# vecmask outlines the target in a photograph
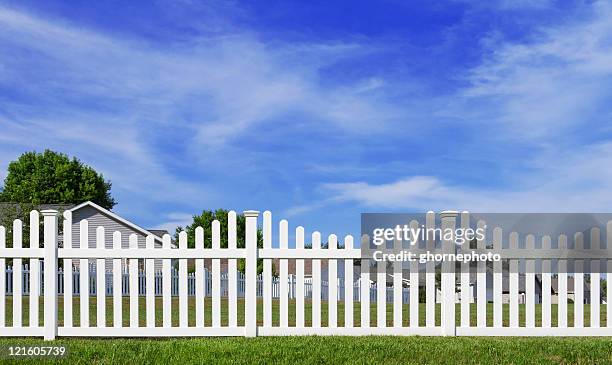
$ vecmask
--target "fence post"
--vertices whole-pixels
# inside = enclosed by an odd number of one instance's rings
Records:
[[[58,211],[54,210],[44,210],[40,212],[44,218],[44,340],[54,340],[57,334],[57,276],[58,244],[57,240],[58,236],[58,224],[57,219]]]
[[[449,336],[456,336],[455,310],[455,293],[456,289],[455,278],[455,261],[445,260],[442,264],[441,282],[442,298],[442,310],[441,317],[442,335]],[[442,234],[442,250],[444,254],[456,253],[454,237],[456,224],[456,218],[459,212],[453,211],[444,211],[440,213]],[[449,240],[445,233],[449,230],[452,230],[453,234]]]
[[[258,256],[257,233],[257,219],[260,212],[248,210],[243,212],[246,219],[245,240],[246,255],[245,284],[245,337],[253,337],[257,336],[257,324],[256,320],[257,306],[257,295],[256,291],[257,281],[257,264]]]

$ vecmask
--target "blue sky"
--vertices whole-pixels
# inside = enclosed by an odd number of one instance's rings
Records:
[[[4,179],[7,164],[25,151],[49,148],[79,157],[112,181],[117,213],[147,228],[177,226],[202,209],[271,210],[275,219],[288,218],[291,226],[338,234],[359,233],[360,212],[392,212],[455,209],[487,212],[610,211],[612,196],[612,4],[605,2],[493,1],[476,4],[467,1],[295,2],[281,1],[243,2],[69,2],[64,1],[0,1],[0,178]]]

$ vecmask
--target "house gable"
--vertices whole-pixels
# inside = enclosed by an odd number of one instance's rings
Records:
[[[145,233],[110,216],[92,206],[87,205],[72,211],[72,247],[76,248],[80,246],[80,237],[81,239],[80,224],[81,220],[87,220],[88,224],[88,230],[86,238],[88,242],[88,248],[96,248],[96,229],[99,227],[104,227],[105,233],[105,248],[113,248],[113,235],[116,231],[121,233],[121,248],[129,248],[129,236],[135,234],[138,239],[138,248],[145,248],[146,233]],[[161,240],[156,236],[156,247],[161,247]]]
[[[75,223],[79,224],[80,220],[85,219],[89,220],[88,216],[94,217],[95,220],[96,213],[107,218],[102,220],[103,222],[110,220],[123,227],[129,234],[133,233],[145,237],[152,234],[155,238],[156,244],[161,244],[161,238],[155,234],[142,228],[139,226],[100,206],[90,201],[87,201],[76,206],[71,209],[70,210],[73,216],[73,226]],[[95,224],[95,227],[104,226],[101,224]],[[118,229],[116,231],[123,232],[122,230]]]
[[[64,242],[64,246],[70,246],[76,249],[80,247],[81,234],[80,225],[82,220],[87,220],[88,224],[88,229],[83,238],[87,241],[88,248],[95,248],[97,244],[96,241],[96,231],[98,227],[104,227],[104,247],[108,249],[113,249],[113,236],[114,232],[121,232],[121,248],[129,248],[129,239],[131,235],[136,235],[139,248],[146,248],[146,237],[152,234],[155,238],[155,247],[162,247],[162,242],[161,238],[146,230],[95,204],[90,202],[86,202],[75,207],[70,210],[72,217],[72,243]],[[106,260],[106,270],[112,269],[112,260]],[[161,269],[161,260],[155,260],[155,266],[156,270]]]

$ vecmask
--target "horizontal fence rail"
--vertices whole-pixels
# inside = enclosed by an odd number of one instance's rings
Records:
[[[227,237],[221,237],[220,221],[212,222],[210,240],[206,242],[202,226],[195,229],[194,242],[188,242],[187,232],[181,232],[174,243],[168,234],[162,238],[129,236],[125,244],[120,232],[106,232],[104,227],[90,227],[87,219],[74,223],[70,212],[63,213],[62,230],[58,226],[58,211],[31,211],[25,235],[23,221],[15,220],[12,227],[0,227],[0,282],[0,336],[41,336],[49,340],[61,336],[233,336],[308,335],[507,335],[612,336],[611,288],[600,279],[612,280],[612,222],[603,233],[594,227],[589,236],[591,250],[581,250],[585,242],[583,235],[538,238],[528,235],[524,237],[495,228],[491,237],[478,241],[475,248],[457,247],[450,240],[417,242],[415,252],[435,251],[443,253],[498,252],[504,260],[488,264],[410,263],[405,268],[396,263],[377,263],[363,256],[351,235],[340,239],[334,235],[323,238],[318,231],[307,236],[302,226],[290,234],[288,221],[280,220],[274,236],[271,212],[263,212],[260,243],[257,211],[245,211],[245,230],[239,230],[236,212],[228,212]],[[442,212],[439,223],[442,228],[469,227],[469,213]],[[427,228],[436,228],[436,214],[428,213],[424,221]],[[568,240],[572,240],[576,250],[568,252]],[[42,236],[40,231],[40,214],[44,220]],[[237,231],[245,232],[245,237],[237,237]],[[57,240],[62,231],[62,248]],[[554,279],[558,290],[551,291]],[[575,271],[568,272],[569,262]]]

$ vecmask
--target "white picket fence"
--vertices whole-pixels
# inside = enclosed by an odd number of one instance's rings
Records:
[[[298,335],[532,335],[589,336],[612,335],[612,308],[609,300],[606,309],[606,326],[601,325],[599,280],[591,280],[589,327],[584,324],[583,272],[575,273],[576,294],[572,327],[568,326],[567,263],[570,259],[591,264],[591,278],[600,276],[599,260],[606,261],[606,280],[611,280],[612,256],[610,249],[600,249],[600,232],[596,227],[591,233],[591,249],[567,257],[567,237],[559,236],[559,249],[551,249],[551,237],[543,237],[541,249],[536,249],[534,236],[526,236],[526,249],[519,249],[519,236],[515,233],[508,234],[509,248],[502,248],[502,230],[496,227],[493,234],[493,246],[515,270],[520,260],[526,261],[526,299],[524,321],[519,321],[519,271],[511,270],[509,277],[509,318],[504,318],[502,310],[502,262],[494,263],[492,321],[487,321],[486,266],[479,262],[477,273],[470,273],[468,264],[455,273],[455,263],[443,262],[440,285],[442,305],[436,306],[436,280],[432,262],[427,262],[427,272],[420,272],[417,262],[410,263],[407,289],[401,274],[394,276],[389,286],[385,263],[377,263],[371,275],[369,260],[363,259],[351,236],[345,237],[343,248],[339,248],[337,236],[329,235],[327,249],[321,248],[321,233],[313,232],[310,241],[312,248],[307,248],[304,227],[296,227],[294,248],[289,248],[288,221],[282,220],[279,225],[279,248],[272,248],[272,213],[263,213],[263,248],[257,248],[258,211],[246,211],[245,248],[237,248],[236,214],[231,211],[228,217],[228,248],[220,248],[220,222],[214,221],[212,227],[212,248],[204,249],[204,229],[198,228],[195,233],[195,248],[187,248],[187,233],[181,232],[177,248],[172,248],[170,236],[163,236],[161,248],[155,247],[153,236],[147,237],[146,248],[138,248],[136,235],[130,236],[130,248],[121,248],[120,232],[114,232],[112,249],[105,248],[104,228],[97,227],[95,240],[97,248],[89,248],[88,223],[81,220],[80,248],[73,248],[71,233],[72,219],[69,212],[64,214],[64,248],[58,248],[58,212],[51,210],[41,211],[44,218],[44,244],[41,249],[39,234],[39,212],[30,213],[29,248],[23,248],[22,222],[17,220],[13,225],[12,248],[6,248],[6,229],[0,226],[0,272],[6,272],[6,259],[12,259],[11,295],[8,299],[6,275],[0,276],[0,336],[42,336],[48,340],[61,336],[143,337],[148,336],[243,336]],[[96,260],[96,267],[104,267],[106,259],[113,260],[112,280],[108,283],[104,269],[93,273],[84,269],[75,282],[73,275],[59,275],[58,261],[62,259],[63,267],[72,269],[74,260],[80,260],[79,267],[87,267],[89,259]],[[557,326],[552,327],[550,260],[558,260],[559,297]],[[339,285],[338,262],[344,259],[345,277],[353,278],[353,260],[361,260],[361,282],[368,283],[374,278],[375,285]],[[106,318],[107,309],[113,313],[112,326],[107,327],[106,321],[98,321],[95,327],[89,325],[90,275],[95,275],[96,318]],[[543,294],[540,317],[536,321],[534,260],[541,260]],[[221,260],[228,259],[227,284],[227,325],[221,325],[222,285]],[[187,259],[195,259],[193,282],[195,325],[189,323],[189,287]],[[23,326],[24,260],[29,260],[28,284],[29,326]],[[453,253],[457,250],[452,240],[443,239],[438,249],[432,239],[422,244],[424,250]],[[444,211],[440,216],[442,229],[455,229],[458,214]],[[477,286],[475,322],[470,311],[469,286],[474,275]],[[144,285],[146,319],[143,326],[139,321],[139,298]],[[128,260],[127,291],[107,291],[107,287],[124,287],[123,258]],[[244,288],[239,288],[237,259],[245,259]],[[162,259],[161,289],[156,291],[155,259]],[[304,275],[304,259],[312,260],[312,274],[309,290]],[[156,326],[156,297],[161,291],[162,326]],[[277,296],[272,273],[272,260],[280,261]],[[123,295],[128,295],[129,326],[123,327]],[[288,260],[296,260],[295,289],[289,279]],[[213,259],[208,290],[203,259]],[[328,262],[328,283],[325,287],[321,273],[321,259]],[[244,318],[238,321],[239,292],[244,293]],[[79,298],[79,326],[73,322],[74,298]],[[205,300],[211,302],[211,325],[205,325]],[[12,326],[6,326],[7,298],[12,305]],[[606,227],[607,248],[612,248],[612,221]],[[58,300],[63,297],[63,326],[58,323]],[[39,298],[43,294],[44,322],[39,326]],[[425,298],[419,298],[420,275],[425,275]],[[295,317],[289,321],[289,298],[294,296]],[[429,213],[426,218],[426,228],[435,227],[435,214]],[[257,259],[264,259],[263,275],[257,277]],[[178,260],[178,277],[173,279],[171,260]],[[257,319],[258,297],[262,298],[262,322]],[[420,299],[424,299],[424,323],[420,323]],[[145,260],[144,280],[140,274],[138,259]],[[583,236],[577,233],[574,239],[578,249],[583,243]],[[172,302],[174,286],[178,287],[178,306]],[[467,227],[469,215],[461,214],[460,225]],[[456,318],[456,293],[460,295],[459,318]],[[273,320],[273,301],[278,308],[278,320]],[[178,312],[178,326],[173,326],[172,314]],[[306,303],[312,308],[308,319],[305,312]],[[478,249],[485,250],[485,241],[478,241]],[[112,297],[112,305],[106,306],[106,296]],[[353,319],[359,309],[359,326]],[[608,285],[606,297],[610,298],[612,293]],[[41,272],[40,260],[44,261],[44,272]],[[359,291],[359,301],[355,300],[355,290]],[[387,307],[393,311],[387,320]],[[388,307],[389,290],[393,293]],[[406,289],[410,300],[404,300]]]

